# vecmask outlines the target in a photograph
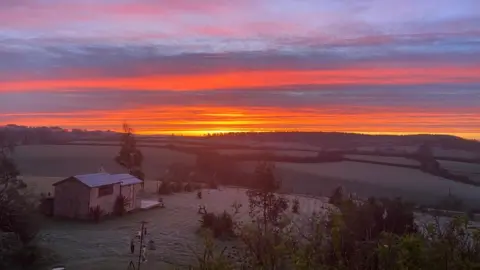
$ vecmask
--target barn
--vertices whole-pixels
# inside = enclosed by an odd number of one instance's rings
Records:
[[[143,181],[129,174],[119,174],[96,173],[92,174],[76,175],[62,180],[53,184],[54,188],[53,216],[79,219],[91,219],[90,210],[98,206],[102,211],[104,215],[113,213],[116,200],[120,196],[125,197],[127,204],[125,208],[127,212],[140,208],[142,202],[137,197],[138,193],[141,189],[141,185]]]

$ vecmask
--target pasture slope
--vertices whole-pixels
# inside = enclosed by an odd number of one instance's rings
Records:
[[[194,192],[164,196],[166,208],[137,213],[106,221],[99,224],[47,221],[40,235],[41,243],[58,252],[62,261],[69,269],[90,270],[126,269],[129,260],[137,260],[129,252],[130,237],[138,230],[140,221],[146,220],[148,232],[147,241],[151,239],[155,241],[157,250],[148,252],[149,260],[141,269],[167,269],[170,263],[185,265],[193,261],[192,249],[198,250],[202,245],[196,232],[198,225],[198,204],[205,204],[208,211],[219,212],[226,210],[231,212],[231,206],[235,201],[243,203],[242,211],[235,219],[242,220],[247,218],[248,202],[243,189],[225,188],[221,191],[215,190],[205,191],[202,200],[198,200]],[[450,192],[462,198],[469,205],[480,205],[480,188],[474,187],[437,177],[412,169],[347,161],[332,163],[303,164],[278,162],[276,173],[282,181],[282,191],[286,193],[299,193],[317,196],[328,196],[337,186],[341,185],[361,196],[393,197],[398,196],[421,203],[430,204],[436,203]],[[100,166],[113,173],[124,171],[112,160],[120,148],[116,146],[42,145],[17,146],[15,157],[27,183],[32,191],[39,193],[52,191],[52,183],[70,175],[96,172]],[[195,156],[172,150],[155,148],[141,148],[145,156],[144,167],[148,179],[154,179],[164,173],[166,167],[173,162],[195,163]],[[300,196],[286,195],[290,198],[297,197],[300,201],[301,218],[315,211],[322,211],[325,200]],[[152,192],[156,186],[156,181],[146,181],[147,192],[145,196],[153,198]],[[402,159],[387,159],[392,162],[406,162]],[[253,166],[256,162],[244,162]]]
[[[309,190],[316,195],[329,195],[335,187],[341,185],[351,192],[354,192],[363,197],[369,196],[384,197],[395,197],[399,196],[417,203],[430,205],[436,204],[442,199],[446,197],[450,192],[459,197],[469,206],[476,208],[480,208],[480,188],[431,175],[415,169],[404,168],[346,161],[341,162],[313,164],[285,163],[277,163],[278,174],[282,179],[286,190],[292,189],[297,192],[300,189]]]
[[[449,171],[454,174],[459,175],[466,176],[470,178],[470,179],[479,183],[480,183],[480,164],[470,163],[458,162],[456,161],[438,160],[441,166]]]
[[[350,154],[352,155],[346,155],[343,157],[353,160],[360,161],[358,162],[365,161],[380,162],[395,165],[407,165],[416,166],[420,167],[420,162],[416,160],[402,157],[381,156],[365,155],[356,155]]]
[[[102,165],[109,173],[120,173],[126,171],[113,160],[119,150],[119,146],[54,145],[28,145],[16,147],[14,157],[21,172],[25,175],[39,176],[64,177],[78,174],[95,173]],[[144,157],[144,163],[143,168],[147,178],[154,179],[163,175],[168,165],[175,162],[180,162],[192,165],[195,161],[195,156],[193,155],[167,149],[140,147]]]

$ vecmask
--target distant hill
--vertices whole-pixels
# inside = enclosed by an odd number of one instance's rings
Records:
[[[446,149],[453,149],[469,151],[475,151],[480,152],[480,142],[475,140],[469,140],[455,136],[445,135],[432,135],[428,134],[410,135],[372,135],[352,133],[328,132],[268,132],[264,133],[229,133],[211,136],[214,138],[221,138],[224,140],[244,140],[268,142],[278,142],[301,143],[324,148],[329,148],[350,149],[367,146],[374,147],[380,147],[385,148],[399,146],[418,146],[426,143],[433,147],[440,147]]]
[[[92,131],[77,129],[69,130],[58,127],[48,127],[44,126],[38,127],[30,127],[10,124],[5,126],[0,126],[0,139],[5,139],[11,143],[22,144],[47,144],[64,143],[76,140],[95,138],[100,139],[118,139],[120,134],[110,131]]]
[[[418,146],[426,143],[433,147],[437,147],[445,149],[450,149],[461,150],[480,153],[480,142],[475,140],[469,140],[455,136],[422,134],[418,135],[371,135],[352,133],[328,132],[269,132],[255,133],[232,133],[216,134],[194,139],[198,142],[221,143],[254,142],[265,143],[280,143],[301,144],[305,146],[312,146],[325,149],[333,149],[346,150],[355,149],[361,147],[370,147],[381,148],[388,151],[389,148],[411,146]],[[118,141],[120,134],[112,131],[105,131],[97,130],[93,131],[77,129],[69,130],[58,127],[30,127],[11,124],[4,126],[0,126],[0,137],[8,137],[9,140],[18,144],[44,144],[67,143],[80,140],[91,141]],[[167,142],[174,140],[178,142],[191,140],[191,138],[175,136],[139,136],[141,141],[156,140],[161,140]]]

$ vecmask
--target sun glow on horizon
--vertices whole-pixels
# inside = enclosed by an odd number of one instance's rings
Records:
[[[294,110],[278,107],[250,107],[206,106],[184,106],[173,105],[169,106],[148,106],[131,109],[111,110],[82,111],[66,113],[50,113],[44,112],[25,114],[10,114],[5,116],[5,120],[0,119],[0,125],[15,124],[29,126],[58,126],[68,129],[76,128],[94,130],[104,130],[121,131],[121,122],[128,121],[139,135],[165,135],[204,136],[208,134],[238,132],[291,132],[295,131],[314,132],[341,132],[371,134],[391,134],[395,135],[412,134],[449,134],[471,139],[480,139],[480,133],[475,123],[479,122],[480,114],[473,114],[470,110],[440,111],[430,110],[426,111],[411,107],[398,108],[378,107],[374,108],[370,107],[330,106],[299,108]]]

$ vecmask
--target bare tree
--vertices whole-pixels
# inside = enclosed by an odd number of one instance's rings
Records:
[[[266,162],[262,162],[257,165],[255,171],[254,188],[247,191],[247,195],[249,199],[250,217],[256,217],[260,216],[260,218],[263,223],[263,228],[265,234],[269,224],[277,226],[282,213],[288,208],[288,201],[275,193],[280,188],[280,181],[277,181],[274,174],[274,164]]]
[[[115,159],[118,164],[127,169],[129,173],[142,180],[144,180],[145,176],[142,170],[142,165],[144,157],[141,151],[137,148],[136,144],[136,140],[134,136],[134,130],[127,123],[123,123],[123,133],[121,139],[121,147],[119,152]]]

